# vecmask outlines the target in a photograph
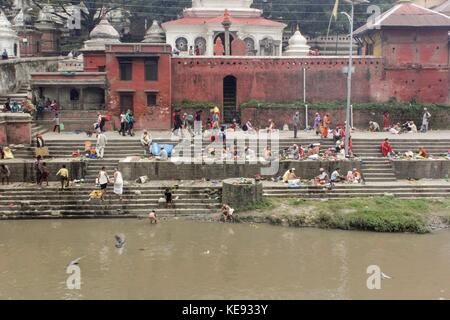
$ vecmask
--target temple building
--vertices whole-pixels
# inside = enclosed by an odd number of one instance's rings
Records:
[[[0,10],[0,54],[4,52],[5,49],[9,57],[20,57],[19,42],[19,38],[16,32],[12,28],[11,22],[10,23],[2,10]]]
[[[59,55],[60,51],[60,43],[61,31],[58,25],[54,21],[52,11],[53,13],[53,8],[49,5],[44,5],[40,11],[38,17],[37,21],[35,25],[36,29],[42,33],[41,38],[41,51],[42,55],[50,56],[53,55]]]
[[[223,26],[225,9],[229,12],[229,19],[230,54],[234,56],[232,41],[239,39],[245,43],[246,51],[243,55],[270,56],[282,56],[282,34],[286,24],[262,18],[262,10],[251,8],[252,0],[192,0],[192,7],[184,10],[182,19],[165,22],[162,26],[166,33],[167,42],[182,55],[217,55],[218,51],[214,50],[214,46],[226,46],[226,31]]]
[[[20,45],[20,49],[21,57],[26,57],[41,56],[41,45],[42,33],[34,27],[31,16],[29,13],[30,7],[24,6],[19,12],[13,20],[13,29],[17,32],[20,39],[19,43]]]

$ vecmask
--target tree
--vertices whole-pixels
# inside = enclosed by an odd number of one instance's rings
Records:
[[[89,32],[99,23],[103,16],[114,10],[127,7],[130,4],[138,1],[130,0],[86,0],[88,1],[76,0],[71,1],[63,0],[31,0],[34,5],[41,9],[44,5],[49,4],[53,6],[56,10],[52,14],[61,18],[65,19],[67,15],[71,16],[67,9],[71,5],[84,6],[86,10],[80,10],[82,21],[84,22],[84,26]]]

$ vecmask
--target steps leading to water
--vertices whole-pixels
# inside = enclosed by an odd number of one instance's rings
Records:
[[[209,215],[218,213],[221,205],[220,189],[212,187],[181,187],[173,191],[174,207],[170,208],[161,207],[157,200],[164,196],[164,187],[153,187],[144,186],[134,188],[124,187],[123,201],[121,202],[118,196],[112,193],[112,187],[108,188],[108,193],[105,201],[94,199],[88,202],[89,194],[93,189],[88,187],[72,187],[64,191],[53,188],[46,188],[38,189],[34,187],[23,187],[12,189],[0,189],[0,216],[7,217],[35,217],[44,216],[59,217],[116,216],[133,216],[146,215],[153,209],[160,215]]]
[[[337,199],[363,197],[371,197],[391,195],[397,198],[413,199],[416,198],[433,198],[448,197],[450,193],[450,186],[434,185],[423,185],[419,186],[411,185],[392,185],[388,184],[384,185],[365,185],[337,184],[330,191],[326,187],[312,186],[303,186],[299,188],[290,189],[285,186],[264,186],[264,196],[276,198],[288,198],[311,199]]]

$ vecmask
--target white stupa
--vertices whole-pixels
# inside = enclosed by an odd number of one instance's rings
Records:
[[[307,40],[301,33],[298,26],[297,25],[297,30],[289,40],[289,44],[285,52],[284,53],[285,56],[305,56],[309,55],[310,47],[311,46],[307,45]]]
[[[146,32],[144,39],[142,42],[145,43],[165,43],[165,33],[163,29],[160,26],[157,20],[154,20],[151,26]]]
[[[6,49],[9,57],[19,56],[19,38],[16,32],[12,29],[12,25],[7,18],[2,10],[0,10],[0,55]]]
[[[84,46],[83,50],[96,51],[101,51],[105,50],[105,44],[121,43],[120,39],[120,35],[118,31],[111,25],[106,17],[103,17],[99,24],[90,32],[90,39],[84,42]]]

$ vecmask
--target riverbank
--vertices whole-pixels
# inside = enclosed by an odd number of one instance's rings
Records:
[[[267,223],[275,225],[294,227],[315,227],[325,229],[355,230],[381,232],[405,232],[422,234],[450,227],[450,199],[419,199],[409,200],[390,197],[376,197],[372,198],[357,198],[337,200],[266,199],[252,207],[247,208],[239,213],[236,220],[240,222]]]

